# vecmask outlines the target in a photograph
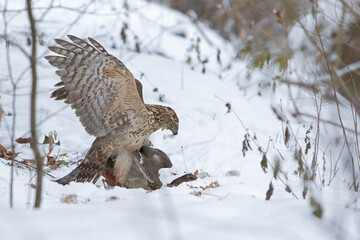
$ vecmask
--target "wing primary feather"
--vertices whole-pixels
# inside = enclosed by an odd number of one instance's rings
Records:
[[[64,82],[59,82],[53,86],[58,87],[65,85],[64,84]]]
[[[60,69],[64,68],[70,64],[72,60],[66,57],[58,56],[45,56],[45,57],[51,65]]]
[[[62,48],[54,46],[50,46],[49,48],[48,46],[48,49],[55,53],[59,54],[60,55],[65,56],[70,58],[74,57],[75,53],[72,51]]]
[[[90,37],[88,38],[91,43],[101,52],[106,56],[108,55],[108,53],[102,45],[92,38]]]
[[[64,70],[58,70],[54,72],[56,73],[56,74],[61,77],[66,75],[68,72]]]
[[[85,41],[75,36],[71,35],[67,35],[69,39],[86,50],[86,51],[90,51],[89,52],[93,50],[98,51],[95,48]]]
[[[61,88],[60,88],[56,90],[53,92],[52,91],[51,98],[55,98],[55,97],[57,98],[62,96],[66,96],[68,95],[68,91],[63,87]],[[61,99],[57,99],[55,100],[59,100]]]
[[[66,49],[71,51],[75,51],[86,50],[81,47],[72,43],[66,41],[61,39],[55,39],[55,42]]]

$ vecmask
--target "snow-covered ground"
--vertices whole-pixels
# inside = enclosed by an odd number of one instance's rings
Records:
[[[255,72],[249,81],[245,62],[233,62],[232,58],[236,53],[232,46],[202,24],[194,24],[188,17],[153,3],[145,1],[129,1],[127,11],[122,2],[105,1],[90,4],[84,15],[70,9],[58,8],[47,10],[48,1],[36,1],[36,7],[43,7],[35,12],[36,17],[44,17],[38,27],[45,43],[39,47],[39,57],[50,53],[45,48],[54,44],[53,38],[66,38],[66,34],[71,34],[84,38],[88,36],[95,38],[111,53],[119,58],[143,84],[145,102],[170,106],[176,111],[180,121],[179,136],[169,137],[170,133],[159,131],[150,136],[153,145],[167,153],[172,160],[173,168],[160,170],[164,186],[160,190],[149,192],[141,189],[105,188],[100,179],[96,185],[88,183],[75,183],[65,186],[52,182],[53,178],[45,175],[42,208],[38,210],[33,210],[35,172],[24,168],[15,168],[14,189],[14,209],[9,209],[9,193],[10,169],[8,160],[0,159],[0,239],[105,239],[109,238],[132,239],[360,239],[359,195],[349,191],[339,182],[322,189],[311,187],[306,200],[302,199],[303,184],[301,179],[292,173],[297,167],[292,151],[284,143],[284,124],[274,113],[270,106],[281,106],[286,110],[291,109],[292,102],[286,89],[278,88],[275,95],[270,88],[264,88],[260,95],[258,83],[273,76]],[[67,154],[61,159],[73,163],[84,157],[94,138],[88,135],[69,106],[48,98],[58,80],[54,68],[41,58],[38,70],[39,77],[38,102],[39,137],[56,130],[61,146],[56,146],[52,154]],[[16,102],[16,137],[29,137],[29,95],[31,84],[29,71],[23,72],[29,65],[26,58],[15,48],[10,48],[12,68],[15,80],[20,76]],[[5,113],[0,129],[0,144],[10,150],[11,94],[12,86],[7,78],[8,74],[4,43],[2,42],[0,53],[0,103]],[[10,12],[8,31],[11,37],[22,43],[27,50],[25,32],[28,26],[26,13]],[[263,155],[257,148],[261,147],[272,164],[281,157],[283,169],[289,171],[275,180],[271,168],[265,174],[260,165]],[[173,179],[186,173],[193,173],[197,170],[204,177],[172,188],[166,187]],[[303,142],[306,130],[316,121],[299,122],[288,117],[296,136]],[[17,144],[18,159],[32,159],[32,152],[28,144]],[[44,169],[57,178],[69,173],[77,164],[52,170],[48,166]],[[311,195],[323,208],[323,219],[315,218],[309,199]],[[61,1],[64,6],[82,10],[85,5],[80,1]],[[9,1],[8,9],[24,9],[23,1]],[[271,181],[275,188],[270,201],[264,200]],[[243,154],[243,142],[247,133],[251,149]],[[124,45],[120,34],[125,22],[128,27],[125,31],[127,41]],[[308,104],[308,111],[316,109],[310,100],[303,99],[301,104]],[[216,181],[220,184],[216,188],[200,189]],[[135,51],[135,43],[140,42],[140,54]],[[284,190],[286,186],[290,186],[293,195]],[[201,63],[206,57],[205,74]],[[66,203],[63,199],[73,199],[72,203]],[[219,49],[221,65],[217,59]],[[41,145],[46,152],[49,146]],[[0,31],[4,33],[4,26],[0,26]],[[231,111],[225,106],[230,103]],[[191,63],[185,63],[191,56]]]

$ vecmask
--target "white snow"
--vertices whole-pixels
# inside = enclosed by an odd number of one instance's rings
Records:
[[[216,33],[200,23],[195,25],[188,17],[159,5],[145,1],[128,1],[130,9],[127,14],[123,7],[123,1],[104,1],[91,4],[84,15],[69,28],[69,24],[77,18],[79,13],[68,9],[40,10],[34,12],[37,18],[48,10],[43,22],[38,24],[39,32],[44,33],[44,46],[40,46],[39,57],[50,53],[45,48],[55,44],[53,38],[64,38],[67,33],[84,38],[93,37],[112,54],[120,59],[143,84],[145,103],[168,105],[176,111],[180,121],[179,135],[170,138],[170,132],[159,131],[150,136],[153,145],[167,153],[173,164],[173,168],[160,170],[164,186],[160,190],[149,192],[141,189],[105,188],[100,179],[96,185],[88,183],[72,183],[66,186],[59,185],[50,177],[44,174],[43,198],[41,210],[32,210],[35,192],[30,183],[35,183],[35,172],[24,168],[15,168],[14,189],[14,209],[9,209],[9,194],[10,172],[9,161],[0,158],[0,239],[122,239],[343,239],[360,239],[359,193],[348,191],[342,177],[331,185],[321,189],[321,185],[310,187],[307,200],[302,199],[303,184],[301,179],[292,172],[297,169],[292,150],[286,147],[283,140],[284,126],[270,108],[282,106],[301,145],[310,124],[316,125],[315,120],[309,118],[301,122],[290,117],[293,99],[289,97],[287,88],[279,87],[274,94],[270,87],[264,88],[258,96],[258,83],[275,76],[256,72],[252,76],[251,81],[247,79],[246,63],[232,60],[236,53],[231,44],[221,39]],[[54,68],[41,57],[38,70],[39,80],[37,104],[39,142],[44,136],[55,129],[62,144],[56,147],[52,154],[68,154],[62,159],[73,163],[84,157],[94,138],[88,135],[69,106],[49,98],[54,89],[53,85],[59,81]],[[20,77],[16,101],[16,137],[30,137],[29,107],[31,83],[30,72],[22,73],[30,65],[19,50],[11,46],[11,61],[15,80]],[[242,149],[244,138],[247,131],[266,152],[270,163],[283,156],[282,166],[288,178],[281,177],[299,199],[285,191],[285,185],[279,180],[273,179],[273,172],[270,167],[265,174],[260,166],[262,156],[254,142],[250,141],[252,149],[243,154]],[[0,54],[0,103],[5,113],[12,113],[11,96],[12,87],[8,78],[4,41],[2,40]],[[12,38],[22,43],[24,48],[30,51],[22,32],[28,32],[27,15],[23,12],[18,14],[13,13],[8,30]],[[194,173],[197,169],[201,174],[208,173],[208,177],[170,188],[165,185],[185,173]],[[0,129],[0,144],[10,150],[10,125],[12,116],[4,116]],[[323,219],[318,219],[313,214],[309,199],[310,194],[322,204],[324,212]],[[19,160],[33,158],[29,144],[16,144]],[[209,58],[204,75],[195,50],[188,50],[200,39],[200,58]],[[45,167],[46,171],[58,178],[70,172],[76,164],[54,170]],[[321,148],[324,153],[327,142],[335,141],[332,135],[333,127],[327,126]],[[81,9],[87,1],[61,1],[63,6]],[[306,104],[308,112],[314,113],[316,109],[311,99],[299,99],[297,103]],[[23,1],[9,1],[8,9],[24,9]],[[126,45],[121,41],[120,32],[124,22],[128,25]],[[271,180],[274,185],[274,193],[269,202],[264,199]],[[74,193],[76,203],[68,204],[60,200]],[[205,187],[217,180],[220,186],[202,191],[199,187]],[[238,170],[240,176],[227,176],[227,171]],[[48,6],[48,1],[37,1],[36,6]],[[216,59],[218,48],[221,52],[221,66]],[[140,41],[140,53],[135,52],[135,42]],[[329,115],[335,120],[332,108],[327,106]],[[225,103],[230,103],[232,108],[229,114]],[[348,110],[346,119],[351,123],[351,115]],[[189,56],[193,59],[190,65],[185,62]],[[4,33],[4,27],[0,23],[0,32]],[[305,158],[311,163],[312,154]],[[341,150],[339,146],[334,148],[334,152]],[[232,69],[224,70],[231,63]],[[158,101],[161,95],[165,102]],[[49,147],[42,145],[46,152]],[[345,176],[346,172],[337,173]],[[194,195],[200,191],[201,196]]]

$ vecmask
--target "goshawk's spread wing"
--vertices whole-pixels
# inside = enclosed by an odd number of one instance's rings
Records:
[[[110,132],[115,129],[124,126],[130,128],[138,126],[139,123],[144,121],[147,115],[147,110],[138,91],[140,82],[136,82],[133,76],[123,63],[113,56],[108,53],[98,42],[91,38],[88,39],[93,45],[72,35],[68,36],[72,43],[59,39],[54,40],[62,47],[48,47],[52,51],[62,56],[45,56],[50,64],[58,68],[56,74],[61,77],[61,82],[54,86],[61,87],[53,92],[51,96],[59,100],[64,99],[66,103],[70,104],[73,109],[88,133],[98,137],[106,136]]]

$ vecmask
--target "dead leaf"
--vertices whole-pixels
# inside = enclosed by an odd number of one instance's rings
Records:
[[[77,195],[75,194],[70,194],[68,195],[67,195],[60,199],[62,200],[59,200],[63,203],[72,204],[76,204],[78,202]]]
[[[17,157],[18,155],[19,154],[14,152],[13,154],[13,152],[9,152],[8,155],[10,159],[13,159]]]
[[[63,153],[59,155],[57,156],[59,157],[68,157],[68,153]]]
[[[275,107],[271,107],[272,110],[276,116],[280,121],[284,121],[285,119],[283,117]]]
[[[7,149],[0,144],[0,157],[5,158],[3,157],[7,156],[8,153]]]
[[[47,159],[48,163],[46,164],[51,165],[55,165],[56,163],[56,159],[52,156],[47,156]]]
[[[206,172],[202,171],[198,173],[197,177],[200,177],[198,178],[203,179],[207,177],[210,177],[210,174]]]
[[[247,36],[246,31],[244,28],[241,28],[240,33],[240,37],[242,40],[246,40],[246,34]]]
[[[115,201],[120,199],[116,196],[111,196],[105,201]]]
[[[35,164],[37,162],[33,159],[23,159],[22,162],[25,163],[31,164]]]
[[[45,135],[44,139],[42,144],[47,144],[54,143],[54,141],[52,137],[53,136],[49,136]]]
[[[24,144],[32,142],[31,141],[31,137],[27,138],[23,138],[19,137],[21,138],[17,138],[15,141],[20,144]]]
[[[199,171],[197,169],[194,173],[195,176],[197,176]]]
[[[202,195],[202,192],[200,191],[193,191],[195,192],[191,192],[189,193],[198,197]]]
[[[276,19],[278,23],[282,24],[283,23],[283,19],[281,15],[281,11],[277,10],[275,10],[274,9],[273,14]]]
[[[16,158],[18,155],[18,153],[14,153],[9,151],[10,152],[6,153],[8,154],[3,157],[5,160],[8,160]]]
[[[209,185],[205,186],[198,186],[200,187],[189,185],[187,183],[187,186],[191,189],[196,189],[200,188],[203,191],[207,190],[207,189],[219,187],[221,185],[217,182],[219,181],[213,181],[215,182],[211,182]],[[200,191],[194,191],[193,195],[200,196],[202,192]]]
[[[187,186],[191,189],[196,189],[200,187],[198,187],[187,184]]]
[[[264,173],[267,173],[268,165],[268,160],[265,153],[263,153],[263,157],[261,163],[261,168],[263,169]]]
[[[230,113],[231,111],[231,104],[230,103],[226,103],[225,105],[227,108],[227,112],[225,113]]]
[[[220,186],[221,185],[217,182],[219,181],[214,181],[216,182],[212,182],[208,185],[204,187],[202,186],[199,187],[204,191],[211,188],[215,188]]]
[[[197,178],[194,174],[188,173],[190,174],[186,174],[178,178],[174,179],[171,183],[166,186],[171,187],[177,186],[184,182],[187,182],[196,180]]]
[[[59,165],[56,161],[56,158],[52,156],[47,156],[47,165],[50,166],[51,169],[53,170],[59,167]]]
[[[270,200],[271,196],[273,195],[274,187],[272,183],[272,180],[269,185],[269,188],[267,192],[266,193],[266,200]]]
[[[240,172],[237,170],[234,169],[232,170],[227,171],[226,176],[230,177],[235,176],[236,177],[240,176]]]

